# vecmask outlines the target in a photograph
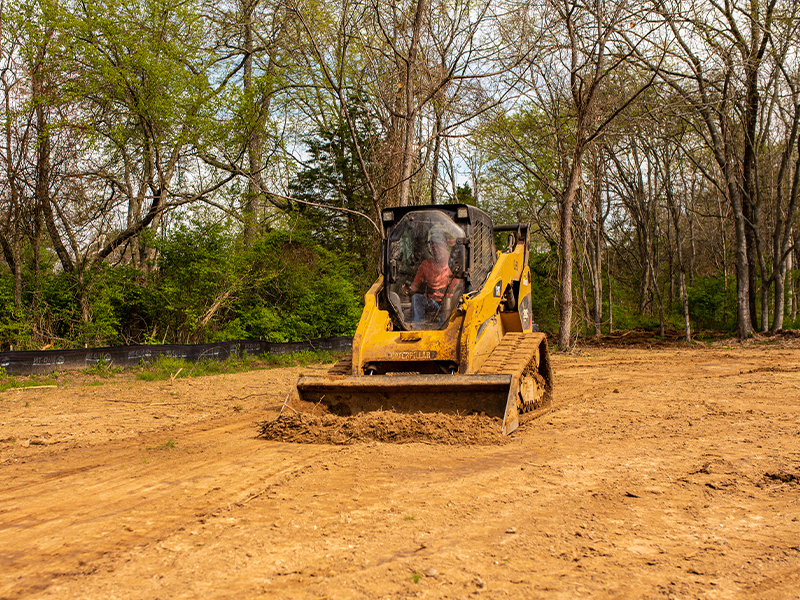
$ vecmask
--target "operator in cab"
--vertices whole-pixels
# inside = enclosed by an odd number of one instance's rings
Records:
[[[426,314],[433,314],[432,321],[441,323],[447,315],[441,310],[441,305],[453,280],[453,275],[449,266],[450,251],[445,234],[438,230],[432,230],[429,239],[429,246],[431,257],[421,263],[412,282],[404,284],[401,289],[403,295],[413,294],[412,299],[412,325],[420,325],[426,321]],[[425,294],[419,293],[423,286],[427,286]]]

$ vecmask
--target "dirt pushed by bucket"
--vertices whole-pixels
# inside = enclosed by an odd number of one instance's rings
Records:
[[[329,414],[317,415],[301,412],[284,411],[277,419],[259,423],[259,437],[267,440],[298,443],[346,445],[374,441],[388,443],[407,443],[418,442],[439,445],[501,445],[510,442],[512,438],[501,434],[502,419],[477,415],[460,416],[437,413],[404,414],[391,411],[376,411],[346,417]]]

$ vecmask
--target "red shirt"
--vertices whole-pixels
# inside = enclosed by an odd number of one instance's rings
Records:
[[[441,302],[452,277],[451,271],[447,262],[443,263],[438,263],[432,257],[423,261],[420,266],[415,277],[414,282],[417,286],[421,286],[425,282],[428,287],[428,292],[427,296],[437,302]]]

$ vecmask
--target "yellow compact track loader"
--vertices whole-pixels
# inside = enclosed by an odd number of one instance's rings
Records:
[[[489,215],[474,207],[459,204],[390,208],[381,213],[387,237],[382,241],[380,277],[365,295],[365,306],[354,338],[351,357],[336,364],[325,376],[301,376],[286,401],[297,410],[311,410],[321,404],[330,412],[344,417],[368,411],[391,410],[402,413],[435,412],[464,415],[477,413],[501,418],[503,435],[516,429],[523,412],[535,416],[550,409],[552,401],[552,375],[546,338],[532,322],[530,273],[528,265],[530,235],[528,224],[493,226]],[[508,236],[508,249],[499,252],[494,248],[497,233]]]

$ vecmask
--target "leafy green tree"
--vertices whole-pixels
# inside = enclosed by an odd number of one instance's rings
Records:
[[[284,181],[284,170],[292,161],[283,129],[287,117],[297,127],[295,108],[287,106],[289,84],[286,73],[293,61],[296,48],[292,48],[286,38],[286,15],[279,3],[262,0],[235,0],[228,2],[207,4],[207,25],[214,38],[208,49],[208,58],[214,63],[214,73],[211,79],[214,99],[197,139],[198,152],[205,164],[217,171],[234,176],[242,189],[228,198],[226,213],[241,222],[245,245],[252,245],[259,230],[276,209],[287,210],[291,205],[274,191],[272,178],[276,173],[279,180]]]
[[[559,193],[556,165],[557,159],[552,136],[547,135],[547,118],[536,106],[528,105],[513,113],[501,117],[484,127],[472,142],[481,149],[486,165],[480,184],[482,191],[480,205],[500,220],[510,222],[519,213],[525,221],[535,223],[534,242],[537,237],[550,243],[558,243],[556,199]]]
[[[84,110],[72,122],[73,130],[82,132],[88,150],[83,154],[82,178],[73,180],[68,198],[85,217],[83,222],[61,222],[67,238],[75,235],[78,228],[89,228],[89,222],[103,219],[105,227],[95,251],[88,250],[73,259],[87,265],[123,251],[133,264],[145,268],[154,256],[144,232],[156,232],[166,211],[198,197],[216,185],[216,180],[198,190],[199,179],[186,176],[191,146],[210,96],[208,77],[210,66],[204,47],[206,26],[196,2],[176,3],[165,0],[99,0],[91,3],[68,4],[64,17],[63,48],[67,58],[63,69],[71,74],[66,89]]]
[[[340,257],[322,248],[309,237],[297,236],[289,232],[274,231],[267,234],[253,246],[254,272],[259,274],[254,283],[251,293],[265,306],[270,306],[280,318],[281,327],[271,331],[251,329],[252,333],[278,341],[298,341],[320,337],[353,334],[361,312],[361,299],[353,283],[353,272],[350,265],[342,261]],[[248,307],[244,305],[240,309],[243,313]],[[255,306],[259,303],[254,300],[251,305]]]
[[[317,136],[306,141],[308,159],[304,163],[304,167],[291,182],[289,188],[291,196],[310,204],[299,204],[298,209],[305,220],[310,233],[328,249],[338,254],[342,259],[351,263],[355,272],[360,274],[359,281],[362,291],[372,283],[376,270],[379,238],[375,227],[362,215],[369,213],[371,206],[370,192],[358,162],[347,125],[340,122],[335,128],[318,132]],[[351,119],[356,124],[360,139],[365,142],[370,124],[369,115],[363,110],[355,108]]]
[[[468,183],[464,183],[456,188],[456,202],[475,206],[477,203],[475,198],[471,187]]]
[[[697,327],[703,329],[727,329],[731,326],[727,321],[726,308],[735,304],[736,300],[735,289],[730,285],[726,286],[726,279],[717,273],[716,275],[706,276],[696,278],[694,285],[688,289],[688,300],[691,317]]]
[[[53,181],[53,163],[64,159],[58,152],[62,144],[53,140],[53,121],[60,121],[59,109],[65,104],[60,89],[58,48],[59,37],[56,27],[58,14],[57,5],[47,0],[25,0],[10,6],[0,5],[0,108],[3,133],[0,145],[0,216],[0,245],[5,259],[14,276],[14,303],[22,305],[23,283],[27,250],[31,250],[34,279],[38,277],[45,225],[51,230],[53,210],[50,191]],[[52,244],[55,251],[66,256],[64,246]]]
[[[240,338],[276,341],[294,341],[353,333],[360,312],[360,300],[354,287],[348,265],[306,236],[282,231],[269,232],[257,238],[249,248],[231,234],[230,226],[196,224],[181,227],[172,237],[158,242],[160,257],[156,279],[151,287],[148,320],[164,339],[188,343]]]

